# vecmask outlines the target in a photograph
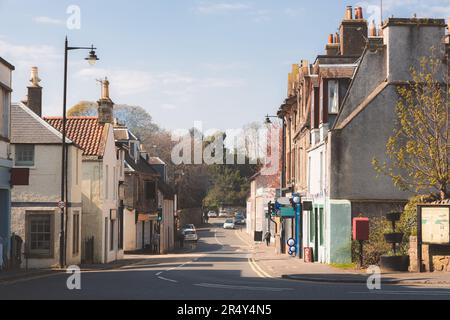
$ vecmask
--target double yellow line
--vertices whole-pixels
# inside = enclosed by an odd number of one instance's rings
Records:
[[[249,258],[248,261],[253,271],[261,278],[266,278],[273,279],[273,276],[272,276],[263,270],[256,262],[254,258]]]
[[[261,278],[267,278],[272,279],[275,278],[266,272],[259,266],[254,258],[250,258],[249,257],[248,262],[253,271]],[[236,236],[242,241],[246,244],[252,249],[253,249],[253,245],[241,236],[238,231],[235,231]]]

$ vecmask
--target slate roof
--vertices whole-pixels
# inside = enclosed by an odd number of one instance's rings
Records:
[[[103,157],[105,151],[107,135],[107,129],[110,124],[100,124],[98,121],[98,117],[67,117],[67,136],[84,151],[82,156],[88,156]],[[56,129],[60,131],[62,130],[62,117],[46,117],[45,120]]]
[[[62,134],[22,103],[11,105],[11,143],[16,144],[62,144]],[[67,143],[71,144],[72,140],[66,139]]]

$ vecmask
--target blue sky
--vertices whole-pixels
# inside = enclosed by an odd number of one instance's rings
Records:
[[[372,16],[379,19],[379,0],[352,1],[322,0],[309,1],[291,0],[226,1],[190,0],[136,0],[122,1],[0,0],[0,55],[16,66],[14,77],[14,101],[25,97],[30,68],[35,65],[39,67],[44,89],[44,115],[61,115],[64,36],[68,35],[71,44],[84,46],[96,44],[101,61],[93,68],[86,65],[84,52],[72,52],[70,57],[69,104],[72,105],[81,100],[96,101],[101,91],[96,78],[107,76],[111,79],[111,97],[117,103],[143,106],[163,128],[172,129],[193,127],[195,121],[203,121],[204,127],[221,129],[238,128],[247,123],[263,120],[265,114],[275,112],[286,96],[287,75],[292,64],[304,59],[312,61],[317,54],[323,53],[328,34],[335,32],[344,14],[346,5],[363,5],[366,17]],[[384,0],[385,16],[410,17],[415,13],[420,17],[450,17],[450,0]],[[81,30],[68,30],[65,23],[69,16],[66,12],[69,5],[77,5],[81,10]]]

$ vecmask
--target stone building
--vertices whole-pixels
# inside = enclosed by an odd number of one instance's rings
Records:
[[[6,265],[9,258],[10,244],[10,239],[11,235],[10,230],[10,184],[10,173],[12,166],[10,147],[10,110],[12,86],[12,72],[15,67],[0,57],[0,270]]]

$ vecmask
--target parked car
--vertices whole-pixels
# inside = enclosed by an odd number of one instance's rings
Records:
[[[237,225],[245,225],[246,223],[246,219],[244,217],[238,216],[240,217],[236,217],[234,220],[234,224]]]
[[[233,220],[231,219],[227,219],[224,224],[223,228],[226,229],[235,229],[235,224]]]
[[[223,211],[222,210],[219,214],[219,217],[228,217],[229,216],[227,212]]]
[[[198,242],[199,238],[197,232],[195,230],[189,229],[191,230],[187,230],[183,231],[184,241],[189,242]]]
[[[216,212],[212,211],[211,210],[208,214],[208,217],[211,218],[217,218],[218,216]]]
[[[183,233],[183,231],[191,230],[196,231],[196,229],[195,225],[191,224],[188,224],[186,225],[181,229]]]

